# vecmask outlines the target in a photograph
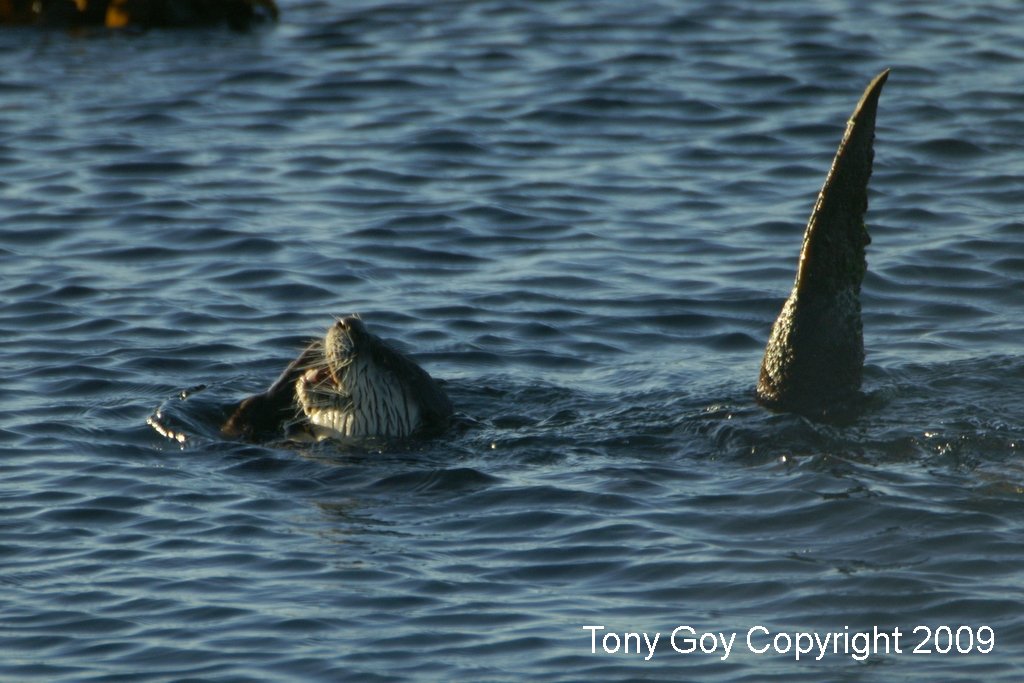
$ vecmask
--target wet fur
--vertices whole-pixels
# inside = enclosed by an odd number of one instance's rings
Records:
[[[357,317],[338,319],[323,340],[311,343],[266,392],[246,399],[236,406],[221,428],[225,435],[254,441],[267,439],[287,433],[315,438],[382,437],[399,438],[442,431],[453,413],[450,400],[434,379],[417,364],[368,331]]]

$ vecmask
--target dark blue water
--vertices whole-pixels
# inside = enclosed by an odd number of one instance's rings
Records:
[[[1024,345],[1024,42],[1024,17],[1016,2],[711,2],[284,2],[281,25],[249,34],[214,31],[131,34],[4,31],[0,43],[0,327],[4,339],[0,424],[0,675],[6,681],[330,680],[387,681],[1019,681],[1024,675]],[[805,221],[861,88],[885,66],[894,69],[881,99],[869,222],[873,238],[863,299],[870,408],[850,426],[822,425],[760,409],[751,396],[767,331],[791,285]],[[370,450],[245,445],[216,439],[200,417],[213,406],[263,388],[334,315],[353,313],[416,357],[446,388],[470,425],[432,442]],[[841,634],[847,645],[816,660],[746,642],[770,647],[776,634]],[[676,652],[669,635],[679,626],[736,637],[730,655]],[[856,657],[854,633],[902,630],[901,651]],[[605,633],[661,633],[655,652],[604,652]],[[145,423],[157,408],[192,433],[184,445],[163,438]],[[928,631],[932,629],[931,654],[912,652]],[[592,654],[589,626],[603,625]]]

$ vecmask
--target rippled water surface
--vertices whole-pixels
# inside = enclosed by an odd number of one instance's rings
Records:
[[[10,28],[0,35],[0,323],[5,341],[0,416],[0,679],[12,681],[326,680],[391,681],[948,681],[1019,681],[1024,674],[1024,399],[1024,90],[1024,16],[1015,2],[611,2],[284,2],[280,25],[245,35],[226,31],[73,34]],[[760,409],[751,396],[767,331],[790,287],[805,220],[860,90],[885,66],[893,69],[881,101],[868,223],[873,237],[863,299],[870,408],[849,425],[824,425]],[[354,312],[443,380],[466,424],[434,441],[368,447],[248,445],[219,439],[202,416],[267,384],[335,315]],[[776,634],[903,630],[902,653],[815,656],[750,651],[744,637],[757,624]],[[595,650],[584,626],[662,635],[653,655]],[[669,636],[677,626],[738,635],[730,655],[675,652]],[[913,654],[917,625],[960,634],[968,652]],[[145,423],[159,409],[192,436],[183,445],[163,438]]]

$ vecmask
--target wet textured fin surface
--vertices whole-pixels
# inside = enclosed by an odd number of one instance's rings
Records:
[[[757,390],[758,400],[771,408],[818,416],[840,409],[855,399],[861,386],[864,356],[860,301],[860,288],[866,268],[865,248],[871,241],[863,221],[867,206],[867,188],[872,169],[875,120],[880,93],[889,73],[887,69],[875,77],[865,90],[850,119],[830,170],[813,209],[805,234],[794,287],[773,327],[763,360]]]

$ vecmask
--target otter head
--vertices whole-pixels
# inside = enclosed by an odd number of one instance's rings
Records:
[[[254,441],[270,438],[282,432],[296,440],[360,437],[401,438],[440,432],[448,426],[453,413],[451,403],[440,385],[416,363],[369,332],[357,316],[338,318],[322,339],[311,343],[285,370],[267,391],[248,398],[233,407],[222,427],[222,434]]]
[[[300,407],[304,410],[308,404],[335,405],[347,399],[351,400],[353,393],[359,391],[355,385],[360,373],[352,370],[357,361],[364,366],[373,363],[372,344],[382,342],[367,331],[362,321],[356,315],[336,319],[319,345],[320,354],[314,357],[309,368],[300,378],[297,387]]]
[[[367,331],[362,321],[357,316],[348,316],[337,320],[333,326],[327,332],[323,341],[325,365],[324,369],[329,375],[338,391],[344,392],[346,371],[360,356],[360,350],[365,352],[371,336]]]
[[[298,420],[307,421],[317,438],[342,437],[407,437],[418,429],[422,423],[421,391],[417,384],[426,374],[421,369],[367,330],[359,318],[352,316],[338,319],[322,340],[322,353],[295,383],[296,402],[301,413]]]

